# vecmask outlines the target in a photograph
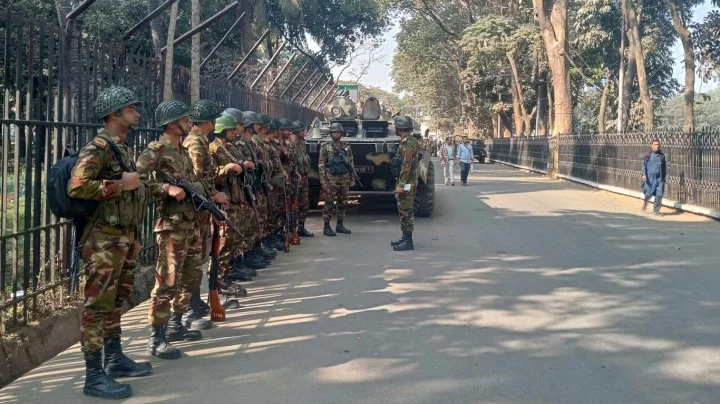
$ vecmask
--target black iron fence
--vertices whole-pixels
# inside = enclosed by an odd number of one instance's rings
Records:
[[[87,143],[100,127],[92,109],[93,102],[100,91],[110,85],[121,85],[131,88],[143,102],[141,110],[141,129],[130,134],[128,141],[137,155],[161,132],[154,126],[154,111],[162,98],[162,66],[152,57],[128,54],[119,46],[90,41],[77,33],[69,35],[62,30],[4,10],[0,10],[0,160],[2,176],[0,180],[0,334],[64,307],[81,296],[68,296],[67,286],[71,249],[71,223],[57,218],[50,213],[45,193],[45,184],[49,168],[62,156],[67,147],[77,148]],[[273,116],[310,121],[320,113],[290,102],[272,99],[229,84],[207,82],[201,88],[201,97],[215,100],[223,107],[231,106],[243,110],[251,109]],[[139,258],[140,264],[151,264],[155,257],[155,242],[153,234],[154,210],[152,206],[141,230],[142,253]],[[173,93],[176,98],[189,102],[189,76],[187,69],[176,68],[173,77]]]
[[[644,155],[649,152],[652,140],[659,140],[668,162],[668,176],[666,189],[667,198],[720,211],[720,132],[713,129],[705,129],[689,134],[678,131],[666,131],[651,133],[638,133],[560,136],[558,140],[558,173],[592,182],[620,187],[636,191],[640,190],[641,162]],[[544,171],[552,164],[552,148],[550,143],[554,139],[542,138],[510,138],[485,141],[490,159]]]

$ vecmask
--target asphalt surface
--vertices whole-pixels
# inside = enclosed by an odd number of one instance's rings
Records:
[[[353,203],[345,222],[354,234],[331,239],[321,236],[321,212],[312,213],[308,225],[317,235],[278,259],[247,287],[250,293],[240,309],[229,311],[227,321],[208,331],[201,342],[177,344],[186,354],[178,361],[151,360],[155,369],[152,376],[130,380],[135,394],[127,403],[374,403],[435,404],[439,403],[526,404],[630,403],[707,404],[720,402],[720,224],[694,215],[671,212],[662,218],[641,214],[637,200],[556,181],[497,165],[477,165],[468,187],[438,185],[434,217],[416,220],[416,252],[394,253],[388,243],[401,235],[393,200]],[[80,394],[85,374],[77,345],[0,391],[0,402],[76,403],[97,402]],[[146,305],[141,305],[123,318],[125,351],[141,360],[147,339]]]

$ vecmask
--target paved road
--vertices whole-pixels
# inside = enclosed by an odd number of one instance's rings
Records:
[[[181,344],[187,356],[176,362],[153,359],[154,375],[132,381],[135,394],[127,403],[255,403],[259,404],[376,403],[436,404],[441,403],[525,404],[632,403],[705,404],[720,403],[720,224],[684,213],[657,218],[640,214],[637,200],[546,179],[501,166],[483,165],[472,175],[470,187],[437,187],[437,211],[433,218],[417,220],[416,253],[393,253],[387,243],[400,234],[393,204],[381,206],[355,205],[346,221],[353,236],[332,239],[317,237],[285,256],[248,286],[252,295],[242,309],[231,312],[227,322],[210,331],[202,342]],[[79,350],[75,346],[1,391],[0,402],[95,402],[80,395],[83,379]],[[124,316],[128,352],[139,358],[148,334],[144,321],[145,305]],[[314,212],[310,225],[317,235],[320,231],[320,214]]]

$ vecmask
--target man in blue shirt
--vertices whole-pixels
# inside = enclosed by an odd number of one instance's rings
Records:
[[[458,148],[459,159],[461,164],[461,181],[463,186],[467,186],[467,181],[468,175],[471,169],[474,156],[473,157],[473,152],[472,147],[469,143],[469,140],[467,136],[463,136],[462,142]]]
[[[645,155],[643,159],[642,172],[643,190],[645,197],[642,208],[644,212],[651,197],[655,196],[653,214],[661,216],[660,210],[664,193],[664,189],[667,172],[666,160],[664,154],[661,150],[659,140],[653,140],[651,147],[651,152]]]

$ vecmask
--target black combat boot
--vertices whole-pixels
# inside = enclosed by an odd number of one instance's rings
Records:
[[[200,290],[198,288],[191,296],[190,304],[194,309],[196,313],[202,317],[206,317],[210,312],[210,308],[208,304],[204,301],[202,299],[200,294]]]
[[[249,275],[253,277],[256,277],[258,273],[256,269],[251,268],[245,265],[244,261],[244,257],[241,255],[237,257],[236,256],[235,264],[234,264],[238,271],[242,272]]]
[[[170,315],[168,323],[166,327],[165,337],[168,342],[183,341],[196,341],[202,339],[202,332],[195,330],[188,330],[182,323],[181,319],[182,315],[174,312]]]
[[[391,241],[390,243],[393,247],[400,244],[404,241],[405,237],[405,233],[403,231],[403,235],[396,241]]]
[[[130,385],[117,382],[106,374],[102,366],[102,351],[98,351],[92,353],[84,352],[86,368],[86,377],[83,389],[83,394],[87,396],[96,397],[104,399],[120,399],[128,397],[133,393]]]
[[[193,330],[206,330],[211,328],[212,326],[210,321],[201,317],[191,301],[186,312],[182,316],[182,324],[186,327]]]
[[[165,333],[166,326],[161,326],[159,327],[152,327],[151,335],[148,342],[147,351],[148,354],[155,356],[161,359],[166,359],[171,360],[180,358],[182,354],[180,350],[174,347],[166,340]]]
[[[335,231],[338,233],[343,234],[351,234],[351,232],[349,229],[345,228],[343,224],[343,220],[338,220],[337,222]]]
[[[276,230],[271,237],[271,243],[272,247],[276,249],[278,251],[284,250],[285,245],[284,238],[283,229],[281,228],[277,230]]]
[[[261,249],[267,253],[270,260],[275,259],[277,256],[277,252],[269,243],[269,238],[265,237],[267,238],[262,239],[260,243],[260,245]]]
[[[254,253],[254,249],[249,251],[244,254],[244,265],[249,268],[257,270],[266,268],[267,265],[264,258],[258,254]]]
[[[405,251],[414,250],[414,247],[412,237],[412,232],[405,232],[404,230],[403,235],[403,239],[401,243],[394,246],[393,247],[394,251]]]
[[[309,232],[306,228],[305,230],[304,220],[303,222],[298,222],[298,228],[297,233],[299,237],[314,237],[314,233]]]
[[[114,336],[104,340],[104,369],[107,376],[112,378],[125,377],[135,377],[147,375],[152,372],[152,365],[147,362],[137,363],[125,356],[122,350],[120,336]]]
[[[323,235],[330,237],[335,237],[336,235],[336,234],[332,229],[330,226],[330,222],[325,222],[324,224]]]
[[[230,261],[231,267],[227,274],[227,279],[231,281],[237,281],[248,282],[253,280],[251,273],[251,270],[244,265],[244,262],[241,262],[237,256]]]

